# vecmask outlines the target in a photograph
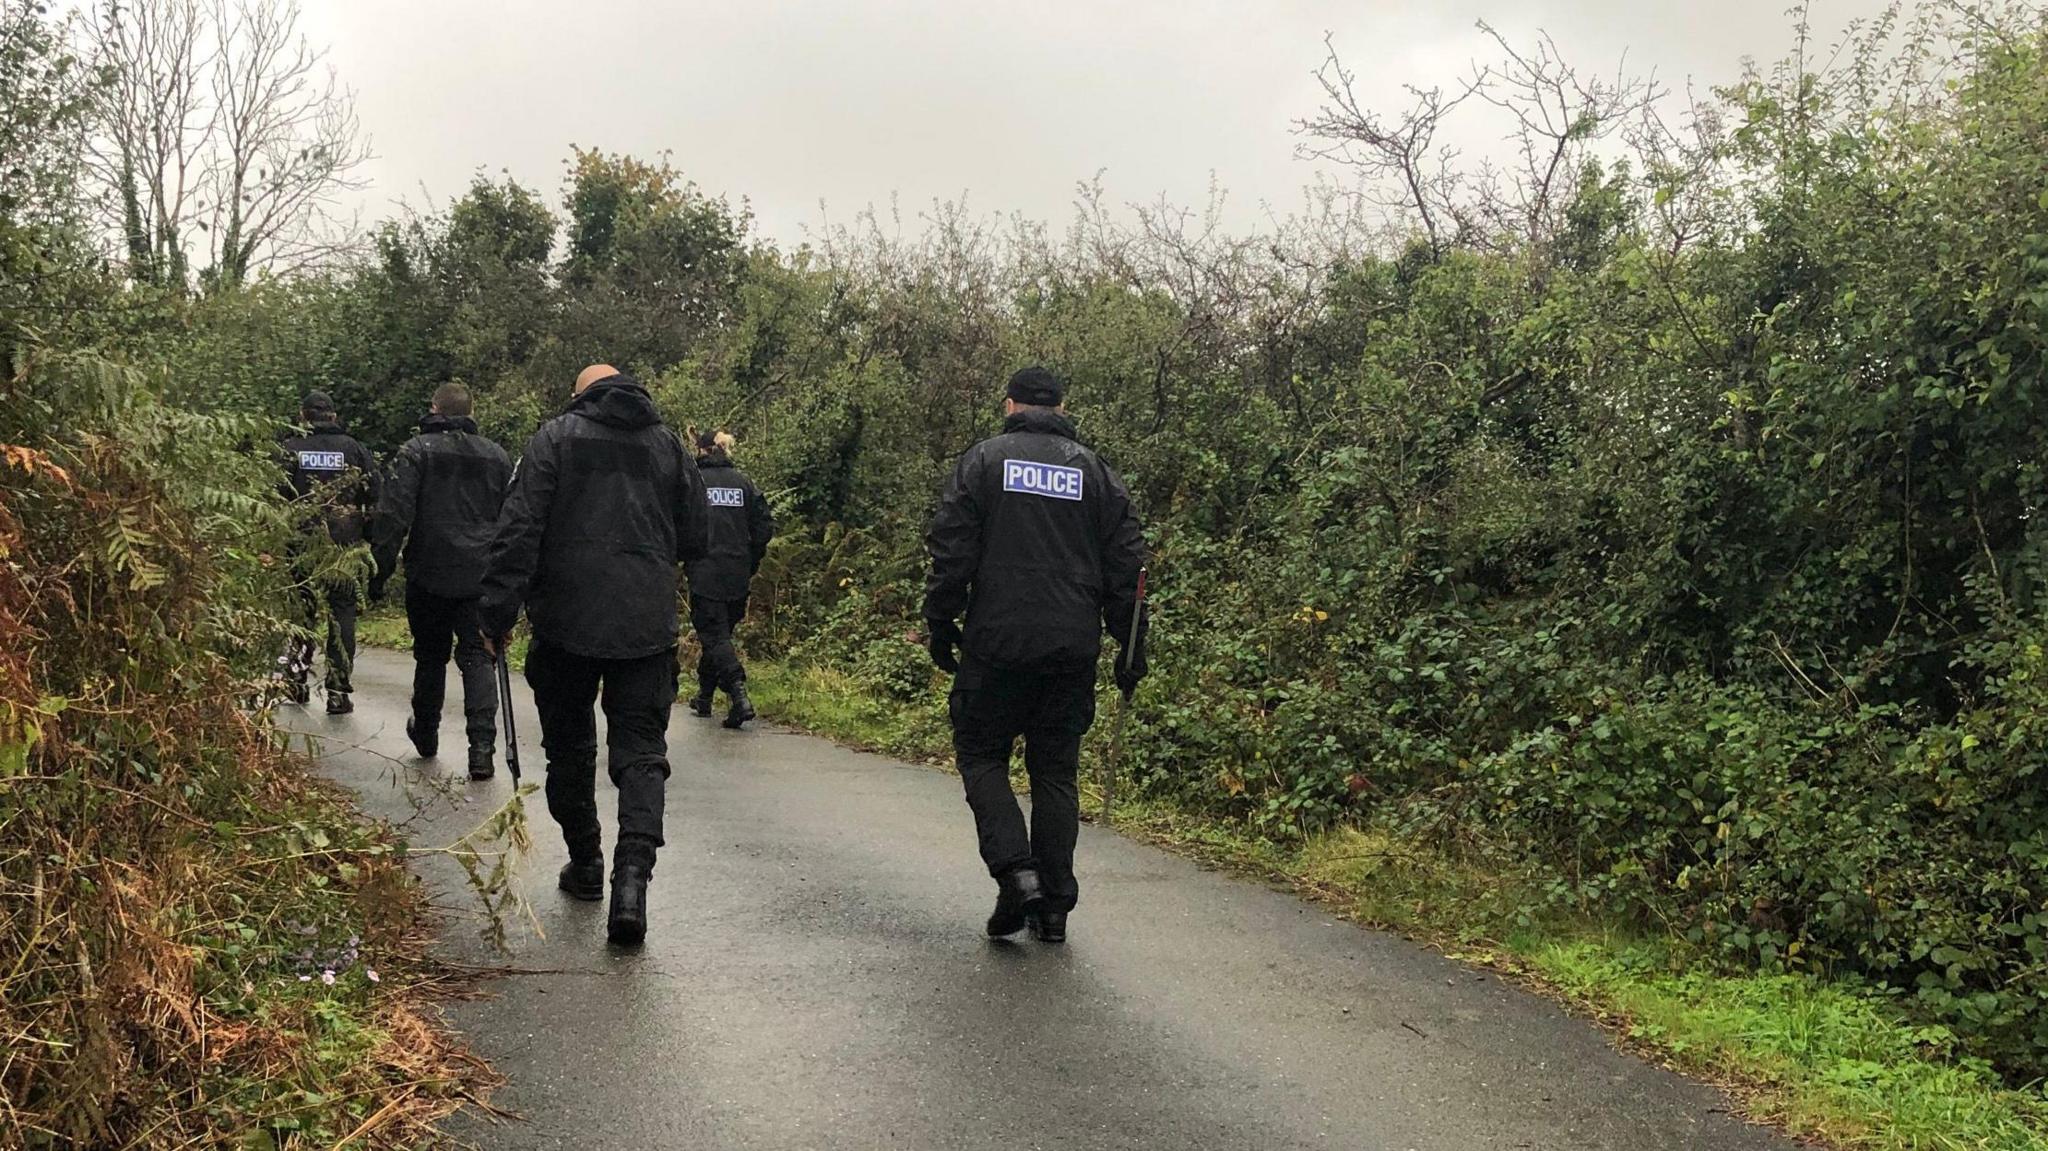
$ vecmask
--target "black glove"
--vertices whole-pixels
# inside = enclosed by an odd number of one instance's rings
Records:
[[[1134,656],[1130,653],[1126,653],[1116,663],[1114,679],[1119,691],[1127,698],[1132,696],[1142,680],[1148,673],[1148,665],[1144,649],[1145,644],[1140,643]]]
[[[385,595],[388,580],[388,576],[379,575],[373,577],[368,581],[367,592],[370,602],[374,603],[381,602]]]
[[[1133,695],[1139,684],[1148,673],[1149,667],[1146,653],[1149,646],[1149,613],[1143,613],[1140,617],[1134,651],[1127,648],[1122,651],[1115,665],[1114,680],[1119,690],[1127,700]]]
[[[958,626],[951,620],[928,619],[926,622],[929,634],[928,647],[933,662],[940,670],[949,674],[958,673],[959,666],[953,650],[965,639]]]

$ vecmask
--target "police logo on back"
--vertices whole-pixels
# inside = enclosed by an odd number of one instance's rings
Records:
[[[1003,474],[1003,491],[1079,502],[1084,499],[1084,473],[1078,468],[1026,460],[1005,460]]]
[[[340,451],[301,450],[297,453],[300,467],[305,470],[322,471],[342,471],[346,466],[345,454]]]
[[[710,507],[743,508],[745,504],[745,489],[725,487],[707,487],[707,496]]]

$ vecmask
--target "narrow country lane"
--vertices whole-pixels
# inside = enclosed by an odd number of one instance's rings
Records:
[[[989,942],[979,934],[994,888],[981,872],[956,779],[770,728],[733,734],[678,708],[673,714],[667,848],[654,878],[649,945],[637,955],[606,950],[602,906],[561,899],[551,885],[565,854],[538,794],[530,802],[535,849],[522,875],[546,939],[515,924],[510,961],[477,939],[474,906],[451,860],[425,856],[420,866],[449,912],[446,947],[455,958],[528,970],[487,986],[489,997],[454,1007],[455,1021],[511,1080],[495,1101],[525,1120],[461,1123],[455,1133],[488,1149],[565,1148],[1341,1148],[1350,1151],[1789,1150],[1791,1142],[1731,1118],[1721,1095],[1612,1050],[1600,1033],[1548,1003],[1392,936],[1358,929],[1290,896],[1086,827],[1079,852],[1083,894],[1066,947]],[[506,775],[415,811],[416,776],[461,774],[459,687],[453,682],[441,760],[416,764],[403,731],[411,661],[401,654],[365,650],[358,665],[355,715],[290,717],[319,739],[326,772],[357,790],[372,813],[406,820],[415,845],[447,844],[508,795]],[[538,723],[518,682],[520,737],[530,780],[541,773]],[[599,785],[609,835],[613,790]]]

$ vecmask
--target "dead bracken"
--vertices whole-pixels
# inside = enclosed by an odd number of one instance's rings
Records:
[[[29,354],[0,383],[0,410],[27,412],[65,404],[64,433],[30,441],[31,430],[0,418],[0,957],[0,1029],[9,1039],[0,1071],[0,1129],[29,1147],[401,1147],[428,1141],[434,1121],[492,1088],[494,1076],[444,1028],[436,1002],[455,982],[424,958],[423,897],[387,830],[361,824],[339,791],[314,779],[273,728],[247,673],[265,640],[279,633],[241,606],[260,601],[256,559],[238,560],[224,533],[263,531],[264,516],[237,521],[208,509],[209,480],[227,491],[236,466],[232,430],[176,415],[144,398],[106,403],[90,377]]]

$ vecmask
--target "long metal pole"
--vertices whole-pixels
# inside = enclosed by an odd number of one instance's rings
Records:
[[[1124,736],[1131,706],[1133,691],[1123,691],[1113,732],[1109,753],[1101,762],[1097,779],[1102,797],[1101,819],[1105,827],[1113,823],[1114,790],[1117,771],[1120,766]],[[1147,592],[1148,569],[1141,567],[1128,638],[1119,655],[1119,665],[1126,665],[1136,652]]]
[[[506,759],[516,795],[521,782],[521,773],[515,723],[508,653],[501,650],[496,661],[496,668],[499,700],[506,746]]]

